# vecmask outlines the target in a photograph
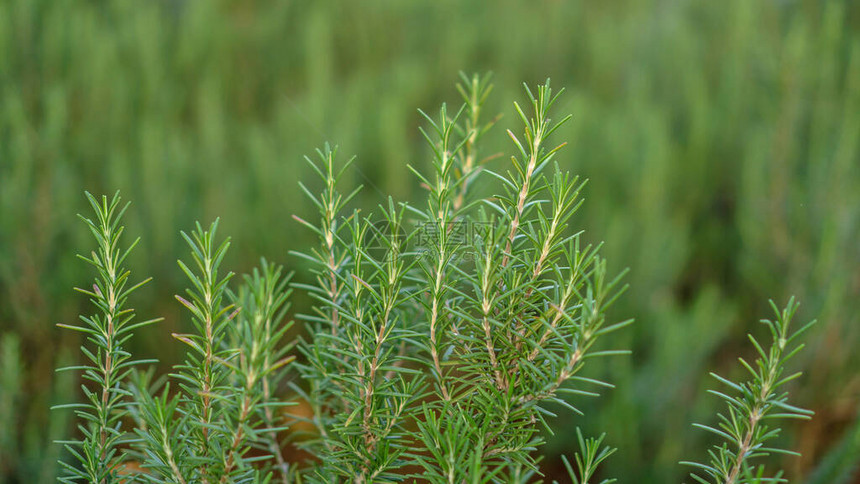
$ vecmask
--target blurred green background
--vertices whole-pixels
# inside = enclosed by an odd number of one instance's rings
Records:
[[[586,417],[562,416],[545,452],[547,475],[558,476],[561,453],[572,453],[574,425],[593,435],[606,431],[608,442],[621,450],[606,465],[605,474],[630,483],[681,482],[687,471],[676,461],[704,458],[709,436],[690,427],[693,421],[713,422],[717,399],[704,393],[715,386],[707,370],[738,377],[736,356],[752,354],[744,333],[763,334],[757,319],[770,316],[768,297],[782,304],[794,293],[803,303],[799,319],[820,319],[794,368],[807,372],[791,389],[795,402],[816,411],[815,420],[789,427],[781,438],[804,456],[785,460],[788,478],[809,483],[860,482],[860,427],[856,422],[860,391],[860,135],[860,3],[847,1],[780,0],[438,1],[430,2],[378,1],[0,0],[0,482],[53,482],[62,449],[51,441],[73,434],[68,412],[48,412],[49,405],[81,398],[74,375],[55,374],[52,368],[77,359],[78,337],[55,327],[89,308],[72,286],[86,285],[92,274],[74,255],[93,246],[75,214],[87,211],[82,191],[121,194],[134,203],[126,217],[127,233],[143,238],[131,261],[136,275],[156,278],[134,301],[142,317],[165,316],[166,323],[140,332],[135,351],[171,363],[180,357],[181,347],[167,335],[187,323],[173,297],[185,284],[174,260],[187,253],[178,232],[220,215],[224,232],[235,237],[228,266],[243,273],[262,255],[301,270],[287,252],[314,242],[289,216],[312,213],[295,183],[313,178],[301,158],[328,140],[359,160],[347,183],[367,185],[357,204],[372,207],[385,193],[409,200],[421,194],[405,163],[428,166],[416,107],[433,112],[442,101],[458,101],[453,85],[459,71],[494,71],[496,89],[487,111],[505,113],[483,152],[511,151],[503,129],[520,130],[510,102],[523,99],[521,83],[552,78],[554,86],[567,88],[555,113],[575,116],[554,138],[569,143],[560,156],[565,167],[590,179],[578,221],[591,241],[606,240],[605,253],[615,271],[629,267],[630,290],[612,312],[617,319],[635,317],[638,322],[611,345],[634,350],[633,356],[604,361],[589,370],[619,385],[598,399],[576,402]]]

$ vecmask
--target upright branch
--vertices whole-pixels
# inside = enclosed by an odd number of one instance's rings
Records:
[[[364,216],[356,211],[346,218],[338,214],[351,197],[342,197],[335,192],[335,181],[343,171],[335,171],[331,164],[330,149],[320,153],[324,168],[313,165],[324,181],[323,196],[314,196],[309,189],[304,189],[320,210],[320,222],[316,224],[295,218],[320,236],[320,248],[308,254],[295,253],[312,264],[317,275],[316,284],[295,284],[317,301],[314,314],[300,316],[314,324],[315,330],[309,341],[303,341],[298,348],[308,361],[298,366],[303,376],[310,384],[310,393],[305,395],[313,409],[313,422],[318,430],[317,438],[304,442],[301,446],[318,455],[324,450],[332,458],[323,458],[314,473],[323,481],[347,479],[356,482],[375,482],[389,478],[403,463],[402,453],[407,449],[402,440],[402,429],[407,417],[408,403],[419,397],[415,390],[420,381],[416,372],[404,365],[405,351],[415,332],[404,327],[407,295],[403,280],[413,264],[405,249],[409,239],[403,226],[405,207],[390,200],[387,206],[379,206],[380,217]]]
[[[288,307],[287,300],[291,291],[286,289],[290,276],[282,277],[282,268],[270,264],[263,258],[260,268],[246,276],[238,294],[230,293],[230,297],[239,311],[233,327],[238,353],[227,365],[231,371],[236,389],[231,408],[229,445],[223,458],[223,471],[221,482],[229,482],[237,468],[241,468],[245,455],[253,442],[263,442],[272,453],[277,464],[275,468],[283,481],[288,480],[288,468],[281,453],[277,438],[277,427],[274,411],[279,405],[272,395],[271,386],[279,381],[284,372],[280,370],[294,358],[285,354],[292,345],[282,345],[280,341],[293,322],[282,323],[284,314]],[[258,418],[262,408],[263,418]]]
[[[709,463],[682,462],[700,469],[704,475],[691,474],[692,479],[704,484],[743,484],[757,482],[779,482],[778,478],[763,479],[755,474],[751,461],[756,458],[774,453],[798,455],[788,450],[763,447],[766,442],[775,438],[781,429],[766,425],[768,419],[810,419],[814,412],[788,404],[788,392],[778,391],[783,385],[801,376],[800,372],[784,376],[785,367],[789,359],[803,348],[804,344],[793,344],[815,321],[809,323],[794,332],[790,332],[790,324],[798,307],[793,297],[781,312],[772,300],[771,305],[776,315],[776,320],[761,320],[769,329],[772,341],[767,351],[751,334],[749,338],[759,356],[752,365],[740,358],[740,362],[751,378],[744,383],[736,383],[712,373],[713,377],[733,391],[733,395],[712,390],[708,391],[727,402],[728,413],[718,414],[719,422],[718,426],[695,424],[695,426],[715,434],[726,441],[716,446],[709,453],[711,457]]]
[[[182,396],[171,392],[171,387],[169,382],[162,388],[160,396],[156,394],[156,389],[150,386],[151,373],[140,372],[130,388],[140,406],[139,423],[136,431],[140,439],[136,446],[141,449],[141,455],[152,456],[146,464],[146,471],[142,477],[151,479],[156,475],[164,481],[185,484],[190,481],[185,478],[194,474],[196,465],[195,460],[195,451],[187,440],[188,415],[179,415],[178,408],[183,401]]]
[[[173,334],[176,339],[188,345],[185,363],[177,367],[179,371],[175,376],[179,380],[189,406],[186,410],[194,423],[195,434],[194,438],[199,449],[200,455],[221,462],[221,456],[214,456],[209,449],[227,445],[220,440],[227,438],[219,429],[212,435],[213,424],[218,418],[216,404],[224,392],[223,384],[227,374],[227,368],[224,363],[232,357],[232,352],[222,344],[227,334],[227,325],[234,316],[233,305],[225,303],[226,287],[234,273],[219,276],[219,269],[230,245],[229,238],[217,245],[216,238],[218,219],[206,230],[198,223],[191,235],[181,232],[190,249],[193,263],[191,267],[178,260],[179,266],[189,279],[191,286],[186,292],[186,298],[177,294],[176,299],[191,312],[193,325],[198,332],[193,334]],[[206,480],[207,464],[200,464],[199,469],[202,480]]]
[[[279,410],[284,404],[280,402],[275,392],[282,384],[285,375],[283,371],[278,371],[282,366],[291,361],[293,357],[287,354],[294,348],[294,343],[282,344],[283,338],[293,325],[293,321],[284,322],[284,318],[291,305],[288,301],[293,289],[287,287],[294,274],[282,275],[283,267],[272,265],[262,258],[260,270],[255,269],[251,275],[245,277],[246,298],[240,293],[239,299],[248,301],[242,306],[251,306],[249,321],[254,320],[250,327],[250,337],[243,338],[246,354],[262,356],[262,361],[257,371],[257,375],[261,382],[260,404],[263,408],[262,416],[263,424],[261,439],[275,461],[274,468],[275,473],[283,484],[290,484],[290,467],[284,458],[278,434],[283,427]]]
[[[505,183],[505,194],[500,196],[494,208],[501,211],[507,224],[507,235],[501,260],[501,266],[506,269],[513,259],[516,263],[507,280],[508,287],[523,286],[523,291],[513,293],[507,306],[508,316],[516,320],[504,330],[507,337],[515,343],[518,351],[522,349],[524,333],[528,330],[522,316],[532,311],[528,307],[532,302],[530,298],[545,268],[552,265],[550,258],[558,255],[558,251],[566,223],[578,206],[573,203],[581,187],[557,166],[553,178],[547,179],[543,172],[563,144],[551,149],[546,147],[547,138],[569,119],[569,115],[554,123],[549,116],[549,111],[563,90],[553,94],[549,81],[538,87],[537,96],[526,85],[525,89],[533,109],[530,116],[525,113],[518,103],[513,103],[524,128],[522,140],[508,129],[508,133],[519,154],[511,158],[514,172],[507,171],[507,177],[502,177]],[[548,201],[553,205],[549,221],[543,207]],[[549,190],[554,200],[547,200],[538,196],[545,190]],[[523,220],[539,222],[536,227],[523,227]],[[532,216],[532,209],[536,214],[535,221]]]
[[[446,306],[453,266],[460,263],[472,229],[470,222],[464,215],[471,207],[469,187],[480,171],[478,156],[478,141],[494,123],[483,123],[481,119],[482,108],[493,87],[490,75],[469,77],[461,73],[462,82],[456,85],[465,103],[451,116],[446,105],[442,106],[436,119],[419,110],[430,128],[420,130],[432,151],[432,175],[426,177],[410,166],[428,193],[426,207],[410,207],[418,218],[419,244],[418,248],[420,272],[417,276],[427,288],[425,295],[419,300],[425,312],[429,336],[427,347],[432,364],[431,371],[434,377],[436,387],[443,399],[450,400],[453,394],[444,369],[444,349],[450,346],[448,332],[457,332],[456,321],[451,319],[450,308]]]
[[[570,479],[573,484],[588,484],[596,472],[599,465],[610,456],[615,453],[617,449],[602,445],[605,435],[603,434],[597,438],[584,438],[580,429],[576,428],[576,433],[580,451],[575,454],[576,470],[564,455],[562,458]],[[603,479],[599,484],[610,484],[615,482],[615,479]]]
[[[316,151],[321,163],[315,162],[309,158],[305,158],[309,165],[321,179],[324,185],[322,192],[318,195],[299,181],[299,186],[316,208],[319,215],[318,223],[310,223],[295,215],[294,219],[317,234],[322,246],[308,254],[293,252],[293,254],[311,262],[317,279],[318,287],[305,286],[305,289],[312,290],[327,301],[320,309],[322,320],[318,322],[325,324],[332,336],[337,336],[340,328],[340,315],[338,307],[342,296],[343,285],[340,281],[344,269],[346,254],[339,247],[341,226],[339,224],[344,208],[360,190],[360,187],[348,194],[341,193],[338,189],[338,184],[343,175],[355,159],[348,160],[339,170],[334,169],[337,150],[326,145],[324,149]]]
[[[458,165],[455,171],[458,187],[456,195],[452,203],[453,210],[456,212],[463,208],[468,199],[468,189],[480,169],[479,150],[479,142],[482,137],[495,123],[495,119],[485,123],[482,119],[483,107],[493,88],[491,73],[481,76],[474,74],[470,76],[460,72],[461,81],[456,87],[464,102],[465,113],[462,117],[462,126],[458,126],[458,133],[465,141],[464,146],[458,156]]]
[[[397,323],[404,323],[399,308],[405,302],[406,294],[403,290],[404,278],[412,263],[402,255],[407,241],[402,232],[404,209],[395,207],[393,200],[389,199],[388,207],[379,207],[385,223],[372,225],[375,229],[374,237],[380,244],[376,248],[381,250],[381,260],[368,257],[373,272],[369,281],[360,280],[361,285],[369,286],[368,296],[373,300],[371,304],[377,307],[376,316],[369,320],[370,334],[364,338],[371,340],[367,352],[370,360],[367,371],[363,376],[365,384],[364,391],[363,427],[367,449],[373,452],[381,439],[387,438],[394,422],[392,416],[377,412],[377,403],[401,405],[393,410],[399,414],[406,400],[399,398],[392,399],[385,393],[389,391],[389,385],[380,376],[380,370],[389,364],[398,365],[402,362],[391,352],[397,345],[392,343],[398,342],[408,335],[404,328],[397,328]],[[392,367],[389,371],[396,373],[396,369]]]
[[[420,261],[428,288],[427,298],[421,302],[426,306],[429,329],[429,350],[433,366],[433,373],[440,392],[446,400],[450,398],[450,391],[446,383],[443,371],[441,354],[445,331],[449,323],[444,305],[448,288],[447,280],[450,274],[447,267],[454,262],[453,257],[456,248],[452,240],[456,213],[453,201],[455,184],[454,173],[456,160],[466,141],[461,139],[458,143],[454,138],[458,119],[463,111],[463,107],[451,118],[448,113],[447,108],[444,104],[440,111],[438,122],[421,111],[431,128],[430,132],[420,129],[432,150],[434,175],[432,179],[425,178],[413,169],[429,192],[428,202],[426,211],[418,211],[421,221],[421,237],[419,250],[425,251]]]
[[[81,325],[57,325],[85,334],[90,345],[81,348],[88,362],[81,366],[66,367],[60,370],[83,370],[83,378],[93,384],[81,385],[87,401],[83,404],[61,405],[54,408],[74,408],[77,416],[88,423],[80,428],[84,437],[80,440],[64,442],[68,450],[81,464],[80,468],[61,461],[68,474],[59,480],[66,482],[86,481],[96,483],[114,482],[126,459],[122,446],[132,440],[124,429],[124,420],[132,403],[123,385],[132,369],[145,361],[134,361],[123,346],[132,336],[132,330],[159,321],[155,320],[133,323],[134,311],[126,306],[129,295],[151,279],[135,284],[129,282],[130,272],[124,265],[137,240],[124,249],[119,243],[124,229],[119,223],[129,204],[122,205],[118,192],[109,200],[104,195],[100,201],[87,192],[86,196],[96,215],[95,220],[79,215],[95,238],[97,246],[89,257],[77,256],[94,267],[97,275],[91,289],[75,289],[87,295],[98,311],[92,316],[80,316]]]
[[[525,88],[532,105],[533,117],[527,116],[517,102],[513,104],[525,127],[522,141],[512,131],[508,130],[508,135],[517,147],[520,157],[512,157],[513,165],[517,173],[514,177],[509,173],[510,186],[517,188],[515,199],[507,199],[506,213],[510,221],[509,231],[501,266],[506,266],[510,261],[512,248],[516,240],[522,219],[529,205],[527,203],[532,193],[534,179],[543,169],[563,145],[550,149],[545,148],[545,139],[572,117],[569,114],[553,125],[549,115],[549,110],[563,90],[553,95],[549,80],[544,85],[539,86],[537,96],[524,84]]]

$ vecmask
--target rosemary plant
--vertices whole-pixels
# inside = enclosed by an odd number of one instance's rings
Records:
[[[318,237],[317,247],[291,253],[309,264],[312,282],[290,284],[291,276],[265,260],[235,288],[233,274],[221,269],[231,242],[217,238],[218,221],[182,235],[190,247],[191,263],[178,262],[191,287],[176,300],[190,312],[192,332],[172,335],[187,347],[186,361],[158,379],[154,367],[143,368],[124,348],[134,330],[157,320],[135,323],[126,302],[136,288],[123,264],[134,244],[121,248],[120,200],[88,196],[97,220],[82,217],[97,240],[97,250],[85,260],[98,269],[93,290],[81,290],[95,303],[98,313],[69,328],[87,334],[86,365],[68,368],[84,370],[86,403],[72,405],[81,421],[81,440],[65,442],[79,464],[68,464],[64,482],[232,483],[237,482],[338,482],[525,483],[540,478],[542,431],[553,432],[550,418],[562,407],[578,413],[570,397],[597,395],[593,389],[612,385],[579,375],[589,359],[625,353],[595,348],[596,341],[632,322],[608,322],[607,310],[625,289],[620,276],[610,277],[599,247],[585,244],[574,222],[585,183],[562,169],[556,158],[563,144],[551,144],[551,137],[570,117],[554,121],[549,114],[558,96],[547,82],[533,91],[527,87],[528,107],[513,104],[523,127],[520,135],[508,130],[514,151],[508,166],[492,170],[481,150],[482,137],[496,123],[484,120],[484,104],[493,87],[488,77],[464,77],[458,87],[464,103],[454,111],[443,105],[436,117],[424,114],[429,128],[422,130],[433,156],[429,173],[411,168],[428,197],[415,205],[389,199],[368,213],[349,207],[358,190],[341,192],[340,183],[352,160],[340,164],[335,150],[327,146],[309,163],[320,179],[321,191],[299,184],[318,211],[312,221],[294,217]],[[699,426],[726,440],[710,452],[710,463],[698,465],[697,483],[779,482],[749,461],[779,450],[763,446],[780,432],[764,423],[770,418],[807,418],[812,413],[792,406],[778,389],[798,375],[783,376],[784,363],[802,348],[792,343],[807,327],[791,334],[788,326],[797,307],[793,299],[774,322],[766,321],[774,341],[768,351],[751,338],[760,357],[754,366],[741,361],[753,378],[741,385],[716,376],[738,395],[714,392],[730,405],[717,426]],[[598,466],[616,451],[603,445],[604,436],[586,439],[577,428],[578,451],[572,462],[563,459],[572,483],[583,484],[597,480]],[[302,381],[286,382],[293,346],[284,338],[292,323],[285,318],[292,289],[306,292],[313,302],[312,312],[300,316],[310,330],[297,343],[300,361],[292,364]],[[291,415],[292,421],[305,420],[313,430],[303,437],[287,431],[286,387],[307,403],[311,415]],[[313,458],[293,466],[282,453],[289,439]],[[476,196],[475,185],[492,196]]]

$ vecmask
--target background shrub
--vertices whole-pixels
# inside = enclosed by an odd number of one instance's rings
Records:
[[[180,347],[162,344],[163,334],[186,331],[179,303],[165,304],[185,284],[172,263],[186,251],[175,230],[221,215],[223,232],[236,235],[228,263],[239,273],[252,268],[260,254],[298,268],[285,252],[313,242],[288,216],[314,212],[293,184],[312,175],[301,158],[328,139],[359,158],[344,183],[368,185],[356,203],[375,204],[382,192],[409,200],[418,190],[405,162],[427,169],[432,156],[416,134],[420,119],[413,106],[431,109],[452,96],[451,82],[460,70],[494,70],[496,89],[487,112],[508,112],[501,102],[518,98],[521,80],[533,85],[548,76],[569,91],[556,110],[575,115],[556,135],[570,142],[562,161],[566,168],[590,180],[580,217],[587,241],[605,240],[604,252],[613,273],[630,266],[630,291],[611,311],[620,318],[636,317],[637,323],[621,337],[634,356],[616,359],[601,375],[619,387],[583,409],[593,417],[580,422],[587,436],[607,432],[606,440],[626,457],[613,462],[613,473],[623,481],[664,482],[681,480],[683,449],[706,442],[707,436],[687,431],[691,421],[705,421],[718,402],[698,398],[706,368],[731,370],[749,323],[764,313],[768,296],[783,302],[792,293],[804,302],[799,318],[823,321],[809,334],[810,348],[795,363],[808,369],[794,393],[799,404],[817,412],[798,438],[804,458],[788,464],[788,475],[832,483],[840,475],[848,479],[857,451],[858,362],[860,225],[860,8],[849,1],[677,2],[622,0],[603,2],[372,2],[351,3],[247,1],[243,2],[12,0],[0,3],[0,324],[2,328],[2,411],[17,423],[0,428],[0,470],[7,480],[52,481],[59,449],[48,442],[69,432],[67,416],[46,412],[50,403],[75,392],[76,381],[51,369],[76,360],[77,337],[56,331],[53,323],[73,321],[85,302],[68,289],[86,279],[72,254],[88,246],[88,235],[70,215],[87,210],[80,190],[111,194],[116,188],[135,203],[125,217],[131,236],[146,236],[129,261],[133,270],[145,267],[158,283],[140,289],[138,305],[166,318],[163,329],[141,331],[137,351],[169,363],[180,360]],[[504,130],[518,122],[509,115],[485,141],[488,154],[505,148]],[[550,451],[560,453],[573,445],[572,434],[551,439]],[[814,469],[817,463],[845,462],[836,468]],[[293,304],[298,312],[309,303],[297,297]],[[564,468],[556,458],[546,466]]]

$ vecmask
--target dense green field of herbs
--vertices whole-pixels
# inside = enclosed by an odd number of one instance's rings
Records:
[[[595,363],[583,373],[617,385],[595,399],[574,398],[585,418],[559,410],[541,467],[553,477],[565,474],[559,455],[576,449],[574,426],[620,450],[605,463],[606,474],[623,482],[679,482],[688,470],[676,464],[713,442],[705,432],[690,431],[692,422],[710,422],[720,402],[703,394],[715,385],[707,371],[738,377],[735,356],[754,357],[744,334],[767,336],[757,319],[770,316],[768,297],[782,305],[793,294],[802,302],[798,319],[820,321],[805,337],[809,347],[790,364],[806,373],[791,385],[792,401],[816,412],[814,420],[787,427],[779,442],[804,454],[784,461],[788,477],[798,482],[850,482],[860,454],[858,345],[860,332],[860,8],[848,1],[602,2],[369,2],[338,5],[321,2],[92,2],[13,0],[0,3],[0,418],[0,449],[0,478],[14,482],[53,482],[63,447],[50,443],[74,433],[70,412],[48,412],[48,406],[82,397],[75,374],[54,372],[54,367],[78,363],[80,338],[55,327],[88,313],[86,298],[70,290],[92,279],[75,255],[91,250],[90,235],[73,214],[91,212],[82,192],[111,193],[118,189],[133,204],[124,218],[129,236],[144,239],[127,261],[135,274],[154,276],[155,282],[137,291],[134,305],[144,318],[164,316],[164,323],[139,331],[132,347],[138,357],[157,357],[165,368],[181,360],[185,349],[168,334],[189,332],[188,312],[173,298],[187,283],[174,262],[188,253],[179,232],[220,217],[220,230],[234,238],[225,266],[238,273],[249,272],[261,255],[296,272],[297,283],[309,283],[308,264],[288,253],[307,250],[317,239],[291,217],[310,218],[316,211],[295,183],[317,177],[302,157],[328,141],[358,158],[340,183],[365,186],[354,205],[371,209],[389,194],[400,200],[420,200],[423,192],[407,164],[429,173],[434,156],[417,131],[424,121],[414,107],[430,111],[459,97],[453,87],[459,71],[494,71],[495,90],[485,112],[505,114],[483,141],[485,154],[511,150],[505,129],[522,132],[509,100],[522,99],[522,80],[533,86],[547,78],[567,90],[553,110],[574,117],[553,135],[569,143],[555,160],[565,169],[589,179],[574,226],[585,228],[583,242],[600,242],[612,275],[627,269],[628,290],[609,311],[611,320],[636,319],[635,324],[613,334],[613,347],[629,348],[633,354]],[[312,301],[296,293],[291,311],[306,312]]]

